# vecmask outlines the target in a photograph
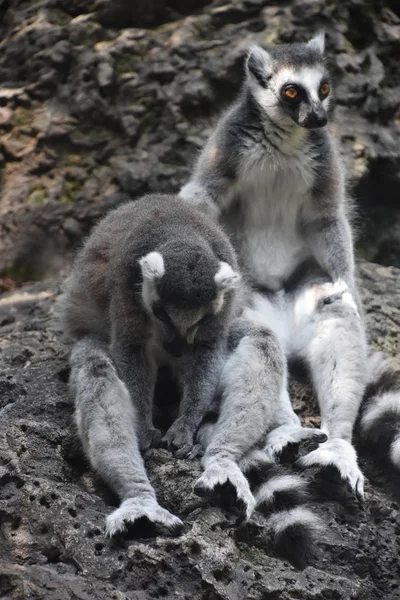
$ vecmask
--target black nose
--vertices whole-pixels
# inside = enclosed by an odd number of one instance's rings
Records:
[[[311,111],[307,114],[302,125],[306,128],[311,129],[323,127],[327,124],[327,116],[326,112],[323,108],[319,108]]]
[[[325,126],[327,123],[327,117],[325,113],[322,115],[317,115],[315,119],[315,125],[313,125],[317,128]]]

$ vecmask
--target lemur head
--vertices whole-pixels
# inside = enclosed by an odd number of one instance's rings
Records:
[[[252,94],[258,104],[274,122],[294,122],[301,127],[312,129],[325,126],[327,122],[327,112],[330,88],[329,77],[324,64],[324,37],[322,33],[305,43],[298,43],[286,45],[282,45],[265,50],[259,46],[254,46],[250,48],[246,63],[247,81]]]
[[[212,321],[221,310],[228,292],[236,288],[240,281],[240,275],[228,263],[217,260],[210,248],[178,240],[174,240],[161,245],[158,249],[147,254],[139,260],[142,274],[142,301],[149,316],[163,325],[165,336],[164,349],[174,356],[180,356],[188,352],[201,328],[212,325]]]

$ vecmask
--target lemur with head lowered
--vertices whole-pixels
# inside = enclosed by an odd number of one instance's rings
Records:
[[[283,390],[285,378],[284,358],[275,336],[267,327],[243,328],[242,313],[246,291],[238,272],[235,253],[227,237],[211,218],[174,196],[153,195],[121,206],[102,220],[94,230],[79,254],[72,272],[66,282],[61,304],[64,331],[75,340],[71,356],[71,386],[75,397],[76,421],[84,449],[92,465],[119,497],[121,504],[107,519],[107,533],[112,536],[141,518],[147,518],[157,530],[174,532],[182,528],[182,522],[158,504],[155,493],[147,477],[140,451],[159,443],[162,434],[153,426],[153,396],[159,365],[169,364],[182,392],[179,416],[166,433],[163,441],[181,457],[195,457],[202,448],[208,448],[205,464],[207,479],[200,478],[196,486],[197,493],[207,494],[210,475],[221,485],[232,483],[244,518],[249,519],[254,509],[278,506],[274,499],[290,496],[291,509],[284,504],[269,520],[271,532],[281,553],[291,552],[290,536],[301,527],[305,544],[319,523],[312,512],[303,506],[305,481],[276,468],[269,453],[257,448],[268,432],[287,421],[283,415],[289,412],[299,440],[307,438],[323,441],[327,438],[316,430],[302,429]],[[265,474],[257,479],[253,494],[243,472],[257,470],[255,464],[263,463]],[[218,418],[211,428],[203,419],[212,402]],[[237,390],[233,376],[237,368],[244,369],[247,379]],[[248,395],[255,382],[263,391],[248,404]],[[297,548],[293,560],[301,560],[301,550]],[[248,425],[243,436],[243,419]]]
[[[158,367],[163,364],[171,365],[179,383],[182,395],[179,415],[165,435],[165,441],[181,457],[195,452],[194,437],[213,397],[218,383],[229,324],[237,309],[235,291],[240,281],[234,252],[227,238],[213,222],[196,210],[169,196],[151,196],[126,204],[111,213],[96,227],[78,256],[75,266],[66,283],[62,303],[64,331],[76,340],[71,357],[71,381],[76,399],[76,418],[81,439],[92,464],[118,495],[123,503],[107,520],[110,535],[124,528],[124,523],[144,516],[163,527],[178,528],[181,521],[157,505],[154,492],[147,478],[139,451],[159,443],[162,435],[153,425],[153,399]]]
[[[379,383],[367,387],[368,352],[361,308],[354,277],[354,255],[343,168],[333,136],[326,126],[331,84],[324,58],[324,35],[319,35],[306,43],[296,43],[265,49],[254,45],[247,54],[245,79],[237,101],[224,113],[201,154],[190,180],[181,190],[180,196],[218,220],[228,232],[238,253],[241,270],[248,275],[253,290],[252,297],[242,315],[244,329],[271,328],[277,336],[288,361],[299,358],[308,367],[321,410],[321,428],[328,436],[328,441],[301,459],[300,467],[336,467],[342,477],[359,497],[363,496],[364,478],[358,466],[351,438],[364,393],[369,397],[363,413],[362,429],[372,441],[379,441],[382,418],[400,414],[399,379],[383,361],[373,358]],[[267,441],[270,448],[279,450],[296,436],[297,425],[293,425],[287,412],[287,422],[271,433]],[[230,373],[231,385],[238,389],[247,385],[246,375],[239,366]],[[394,442],[392,433],[388,445],[392,462],[400,466],[400,434]],[[261,375],[253,384],[248,402],[262,392],[263,380]],[[207,485],[207,470],[202,477]],[[235,361],[235,352],[228,360]]]

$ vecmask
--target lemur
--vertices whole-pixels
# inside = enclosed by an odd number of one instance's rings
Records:
[[[369,356],[361,303],[356,288],[352,230],[349,217],[349,200],[346,193],[344,171],[333,135],[327,126],[331,84],[324,57],[324,35],[320,34],[306,43],[296,43],[264,49],[256,45],[249,50],[245,66],[245,79],[237,100],[222,116],[200,155],[191,178],[179,193],[180,197],[210,215],[227,230],[238,254],[241,269],[250,279],[252,295],[242,316],[243,330],[272,329],[278,338],[287,362],[300,359],[308,368],[321,410],[321,429],[328,437],[328,441],[300,459],[297,464],[300,468],[313,467],[322,471],[327,467],[336,468],[360,500],[364,496],[364,481],[352,442],[353,429],[364,397],[365,401],[361,422],[363,433],[379,445],[383,438],[393,464],[400,468],[400,378],[381,357]],[[234,351],[228,360],[236,366],[229,374],[231,387],[237,390],[248,389],[248,406],[263,393],[265,387],[262,362],[250,388],[246,368],[260,357],[240,349]],[[292,415],[288,412],[286,421],[267,438],[267,451],[279,451],[296,437],[297,425],[292,424]],[[383,431],[379,424],[392,419],[397,423],[391,432]],[[213,490],[214,482],[205,469],[203,484]],[[243,418],[243,437],[251,425]],[[370,382],[372,364],[378,380]],[[205,466],[209,460],[210,445],[203,459]],[[264,367],[270,369],[271,356]]]
[[[162,440],[180,457],[194,458],[207,446],[206,474],[220,484],[234,483],[242,518],[248,520],[255,508],[279,508],[267,521],[279,552],[292,555],[291,535],[302,526],[302,540],[307,544],[313,531],[320,526],[318,518],[304,506],[305,480],[275,468],[272,457],[258,447],[268,433],[285,421],[283,415],[292,412],[287,395],[283,393],[286,366],[275,335],[263,325],[251,331],[241,316],[246,290],[238,270],[235,252],[227,237],[214,221],[195,208],[173,196],[153,195],[125,204],[113,211],[96,226],[81,251],[66,283],[60,306],[64,330],[73,340],[70,383],[75,399],[75,417],[83,447],[93,467],[119,497],[121,504],[107,519],[106,530],[109,536],[121,533],[138,519],[145,518],[159,531],[174,534],[182,528],[181,520],[159,505],[146,473],[141,452],[160,442],[161,434],[153,425],[153,397],[158,368],[162,365],[170,365],[181,391],[180,413]],[[323,442],[327,437],[317,431],[300,427],[298,417],[291,415],[298,438]],[[256,481],[252,492],[243,472],[256,471],[255,463],[264,465],[264,476]],[[204,417],[209,409],[219,414],[211,433]],[[246,370],[246,381],[240,380],[240,389],[235,389],[234,373],[238,367]],[[262,393],[247,404],[252,385],[261,386]],[[207,487],[201,477],[195,486],[198,494],[207,494]],[[291,508],[275,502],[288,496]],[[297,548],[293,560],[302,561],[302,551]],[[243,420],[249,424],[243,437]]]
[[[76,341],[71,354],[71,383],[75,395],[76,419],[81,440],[92,465],[118,495],[123,505],[108,518],[107,527],[110,535],[124,529],[125,523],[143,516],[165,527],[176,529],[181,521],[157,505],[154,491],[147,478],[140,452],[161,441],[161,432],[153,426],[153,398],[158,369],[163,364],[171,365],[181,389],[180,414],[165,435],[164,441],[181,457],[196,452],[194,437],[216,391],[228,328],[235,309],[235,290],[240,281],[234,252],[227,238],[213,222],[197,211],[173,197],[150,196],[117,208],[97,225],[79,254],[72,272],[67,280],[61,304],[64,331]]]

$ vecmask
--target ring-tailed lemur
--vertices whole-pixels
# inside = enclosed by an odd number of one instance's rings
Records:
[[[171,196],[148,196],[143,199],[128,203],[109,214],[94,230],[78,256],[75,266],[66,283],[61,305],[64,329],[75,341],[71,356],[71,386],[75,396],[76,419],[81,440],[92,465],[117,494],[122,504],[107,519],[107,533],[112,536],[144,516],[159,530],[175,532],[182,527],[182,522],[158,504],[155,493],[147,477],[140,451],[159,441],[160,434],[152,424],[152,404],[157,367],[162,363],[170,364],[180,384],[182,398],[179,417],[166,433],[164,440],[182,456],[196,456],[200,446],[207,448],[205,460],[206,483],[212,473],[220,484],[231,483],[236,488],[238,504],[243,506],[245,519],[249,519],[254,507],[279,509],[268,521],[277,549],[290,555],[287,539],[301,527],[304,540],[308,542],[309,532],[319,526],[319,520],[307,509],[302,506],[305,483],[297,477],[274,471],[252,491],[242,472],[254,467],[255,458],[270,466],[272,458],[265,452],[254,449],[269,431],[281,425],[283,414],[290,412],[299,440],[309,438],[324,442],[326,436],[317,431],[301,428],[283,388],[285,377],[284,358],[274,334],[265,327],[243,328],[240,316],[245,292],[240,282],[234,251],[226,236],[214,222],[198,210]],[[207,424],[200,428],[198,439],[193,438],[211,401],[216,402],[219,417],[211,435],[206,441]],[[240,369],[247,378],[248,389],[232,387],[232,374]],[[253,396],[249,407],[247,397],[255,380],[263,392]],[[291,497],[291,506],[279,506],[278,497]],[[208,492],[201,477],[195,489]],[[237,348],[232,360],[226,358],[231,347]],[[244,437],[242,418],[250,425]],[[295,558],[301,561],[300,548]]]
[[[366,392],[368,355],[362,309],[355,284],[353,246],[343,169],[333,136],[327,127],[327,111],[330,100],[330,81],[324,58],[324,35],[319,35],[307,43],[284,45],[265,50],[258,46],[252,47],[247,55],[245,80],[237,101],[224,113],[201,154],[191,179],[178,195],[217,219],[229,232],[239,256],[242,270],[252,281],[253,296],[242,316],[252,326],[269,327],[277,334],[287,359],[300,358],[308,366],[320,405],[322,429],[328,436],[328,441],[301,459],[300,467],[335,467],[359,497],[363,498],[364,478],[358,466],[356,453],[352,445],[352,434],[365,391],[370,398],[363,411],[362,430],[373,441],[379,441],[380,423],[386,417],[399,413],[398,377],[391,376],[389,367],[380,362],[382,385],[369,385]],[[272,435],[280,448],[292,439],[291,419]],[[400,467],[400,435],[392,443],[394,432],[387,443],[392,461]],[[240,389],[243,373],[239,370],[231,374],[231,386]],[[263,383],[262,379],[252,387],[251,393],[257,396]],[[229,360],[235,362],[235,353]]]
[[[147,478],[139,451],[159,442],[162,434],[153,426],[153,397],[158,368],[162,364],[170,364],[178,380],[182,394],[179,416],[165,435],[165,441],[182,457],[194,452],[194,437],[214,395],[219,378],[229,324],[236,309],[235,289],[240,281],[234,252],[227,238],[214,223],[198,211],[169,196],[151,196],[126,204],[111,213],[95,228],[78,257],[72,273],[67,281],[62,303],[64,331],[76,340],[71,357],[71,381],[75,396],[77,426],[86,452],[93,466],[119,496],[123,505],[107,519],[107,529],[111,535],[124,528],[124,524],[142,516],[174,530],[181,522],[158,505],[152,488]]]

